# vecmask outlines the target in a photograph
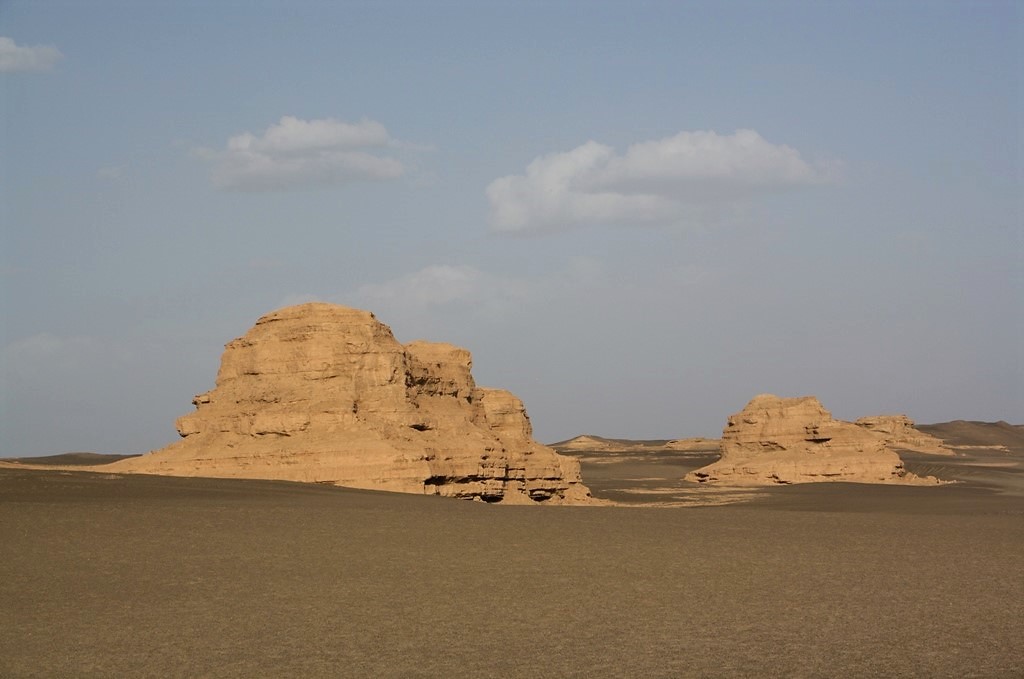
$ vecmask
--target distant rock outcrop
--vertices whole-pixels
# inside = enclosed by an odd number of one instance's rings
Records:
[[[567,440],[549,444],[549,446],[560,452],[569,453],[583,452],[590,453],[606,452],[611,453],[656,453],[664,451],[697,452],[717,451],[719,447],[719,440],[700,437],[680,439],[648,439],[642,440],[605,438],[593,435],[584,434]]]
[[[919,429],[942,440],[947,445],[958,451],[994,450],[1024,456],[1024,425],[1008,423],[1004,421],[991,422],[956,420],[949,422],[926,425],[919,425]]]
[[[691,438],[677,439],[668,441],[665,447],[670,450],[693,452],[706,452],[720,450],[720,440],[701,437],[693,437]]]
[[[195,411],[176,421],[182,440],[156,452],[107,466],[113,470],[170,475],[278,479],[327,483],[350,487],[439,495],[508,503],[589,503],[591,494],[581,482],[578,462],[532,440],[532,429],[521,400],[506,391],[476,387],[472,377],[470,352],[452,345],[417,341],[403,346],[370,312],[320,302],[285,308],[263,316],[248,333],[226,345],[214,389],[194,397]]]
[[[616,441],[593,435],[583,434],[567,440],[549,444],[554,449],[565,452],[576,451],[584,451],[588,452],[601,451],[617,451],[621,448]]]
[[[884,415],[865,417],[856,420],[855,424],[883,436],[888,446],[892,448],[922,453],[954,456],[955,452],[939,439],[916,429],[914,421],[905,415]]]
[[[585,434],[565,441],[550,444],[551,447],[560,452],[570,453],[579,452],[598,452],[617,453],[657,451],[665,448],[669,442],[668,440],[648,440],[614,439]]]
[[[721,458],[712,464],[689,473],[685,480],[735,486],[748,486],[830,481],[916,484],[938,482],[934,479],[923,479],[908,473],[898,455],[887,447],[885,436],[858,425],[834,419],[815,397],[785,398],[764,394],[752,399],[743,410],[729,418],[721,440]]]

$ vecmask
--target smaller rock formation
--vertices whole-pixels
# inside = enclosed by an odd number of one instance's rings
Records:
[[[856,420],[855,424],[883,436],[888,446],[897,449],[920,453],[944,455],[952,455],[956,453],[940,439],[915,429],[915,422],[905,415],[884,415],[865,417]]]
[[[685,480],[733,486],[751,486],[829,481],[915,484],[938,482],[934,479],[922,479],[906,471],[898,455],[886,446],[886,436],[849,422],[835,420],[815,397],[783,398],[763,393],[750,401],[744,409],[729,418],[721,440],[721,458],[714,463],[689,473]]]

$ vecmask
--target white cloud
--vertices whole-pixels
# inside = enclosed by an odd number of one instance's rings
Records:
[[[611,190],[586,190],[579,186],[580,180],[597,175],[614,157],[614,151],[609,147],[591,141],[569,152],[549,155],[538,158],[529,164],[525,175],[507,176],[496,180],[487,187],[487,194],[492,210],[492,225],[499,231],[514,231],[590,222],[613,222],[635,219],[646,221],[667,217],[672,213],[672,202],[656,195],[637,193],[624,193]]]
[[[668,138],[634,144],[620,155],[611,147],[591,141],[568,152],[540,156],[528,165],[524,174],[503,177],[491,182],[486,191],[491,207],[491,223],[494,230],[510,232],[543,230],[596,223],[642,223],[679,221],[695,206],[741,199],[757,192],[824,183],[833,178],[833,168],[808,163],[795,148],[769,143],[753,130],[739,130],[731,135],[720,135],[711,131],[683,132]]]
[[[380,148],[398,145],[379,122],[368,120],[352,123],[334,119],[304,120],[286,115],[259,136],[247,132],[230,138],[224,150],[197,149],[197,154],[212,163],[212,180],[219,188],[249,191],[261,191],[344,185],[352,182],[394,179],[402,175],[406,169],[399,160],[380,154]]]
[[[64,55],[54,46],[18,46],[12,38],[0,36],[0,72],[49,71]]]

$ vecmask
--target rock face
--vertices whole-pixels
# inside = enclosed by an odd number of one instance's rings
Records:
[[[856,419],[855,424],[883,436],[888,446],[899,449],[929,454],[952,455],[956,453],[940,439],[915,429],[915,422],[905,415],[880,415]]]
[[[749,486],[829,481],[918,484],[935,483],[934,479],[922,479],[906,472],[899,456],[886,446],[886,436],[849,422],[835,420],[815,397],[785,398],[765,394],[754,397],[741,412],[730,416],[721,441],[721,458],[712,464],[689,473],[685,480],[734,486]]]
[[[176,421],[182,440],[156,452],[110,465],[110,470],[188,476],[263,478],[329,483],[349,487],[449,496],[507,503],[589,503],[590,491],[581,483],[578,462],[535,442],[522,401],[507,391],[477,387],[472,379],[470,352],[452,345],[419,341],[402,346],[387,327],[368,312],[330,304],[314,303],[285,308],[263,316],[248,333],[226,345],[214,390],[195,396],[196,410]]]

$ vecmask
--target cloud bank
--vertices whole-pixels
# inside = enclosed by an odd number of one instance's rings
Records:
[[[12,38],[0,36],[0,72],[26,72],[50,70],[64,55],[54,46],[18,46]]]
[[[672,222],[682,219],[690,207],[741,199],[756,193],[824,183],[834,177],[833,167],[808,163],[793,147],[769,143],[754,130],[739,130],[731,135],[720,135],[712,131],[683,132],[668,138],[632,144],[623,155],[606,145],[591,141],[570,151],[542,156],[529,163],[523,175],[510,175],[495,180],[485,189],[491,208],[491,226],[495,231],[518,232],[549,230],[587,224]]]
[[[338,186],[361,181],[375,181],[393,179],[402,175],[406,169],[399,160],[380,154],[380,149],[396,145],[382,123],[367,119],[351,123],[331,118],[307,120],[286,116],[259,136],[247,132],[230,138],[224,150],[197,149],[197,155],[212,163],[211,178],[217,188],[246,191],[270,191],[317,187]]]

